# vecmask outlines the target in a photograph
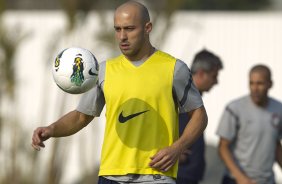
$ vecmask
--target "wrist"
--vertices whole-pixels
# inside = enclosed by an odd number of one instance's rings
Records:
[[[244,180],[248,178],[245,174],[241,172],[238,172],[233,174],[234,178],[238,181]]]
[[[184,143],[181,142],[180,139],[178,140],[172,144],[172,148],[173,147],[178,150],[179,150],[180,153],[183,153],[187,148]]]
[[[56,137],[55,132],[55,124],[54,123],[52,124],[47,127],[49,131],[49,136],[52,137]]]

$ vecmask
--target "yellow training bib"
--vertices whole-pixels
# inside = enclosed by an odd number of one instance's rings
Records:
[[[106,120],[107,118],[99,175],[124,175],[132,173],[137,174],[161,174],[176,178],[177,170],[177,164],[171,169],[164,173],[160,172],[149,167],[150,157],[156,154],[159,150],[172,144],[178,137],[178,112],[174,102],[172,90],[174,70],[176,59],[169,55],[160,51],[156,51],[151,57],[140,66],[136,67],[122,55],[116,58],[107,61],[106,66],[104,88],[104,94],[106,102]]]

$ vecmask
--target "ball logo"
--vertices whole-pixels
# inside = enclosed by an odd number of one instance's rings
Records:
[[[81,86],[84,81],[84,77],[83,73],[84,67],[82,58],[78,56],[82,56],[81,54],[77,54],[78,57],[75,57],[73,67],[73,72],[70,78],[71,78],[71,82],[77,86]]]
[[[56,73],[59,69],[60,63],[60,58],[61,58],[63,53],[66,49],[63,50],[63,51],[59,53],[55,60],[54,66],[55,68]]]
[[[95,65],[95,70],[98,71],[99,71],[99,65],[97,61],[97,60],[93,54],[92,55],[94,59]],[[98,76],[98,73],[92,72],[92,68],[90,68],[88,72],[89,75],[94,76]]]
[[[88,74],[92,76],[98,76],[98,74],[93,72],[92,73],[92,69],[89,69]]]
[[[55,62],[55,67],[56,73],[58,71],[60,63],[60,61],[59,57],[56,57]]]

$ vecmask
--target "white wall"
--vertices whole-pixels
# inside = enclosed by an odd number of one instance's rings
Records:
[[[260,12],[236,12],[232,13],[228,12],[217,12],[213,13],[209,12],[194,12],[190,13],[182,12],[175,16],[175,21],[167,41],[163,49],[186,61],[189,66],[195,53],[204,47],[213,51],[220,56],[224,63],[224,69],[219,76],[219,85],[215,86],[209,93],[204,94],[204,101],[209,117],[209,124],[206,130],[206,140],[208,144],[217,146],[218,138],[215,133],[218,122],[222,112],[226,104],[235,98],[248,93],[248,74],[249,70],[254,64],[261,63],[268,65],[272,69],[274,85],[270,92],[270,95],[282,101],[282,76],[281,72],[282,66],[282,13]],[[275,164],[275,170],[280,183],[282,183],[282,170]]]
[[[282,13],[260,12],[189,12],[179,12],[174,18],[174,22],[165,42],[161,49],[168,52],[185,61],[189,65],[195,53],[204,47],[213,51],[221,57],[224,63],[224,68],[219,77],[219,85],[213,88],[211,92],[204,95],[204,101],[209,117],[209,124],[206,131],[206,139],[208,144],[215,146],[218,140],[215,132],[219,118],[228,101],[248,93],[248,72],[251,66],[258,63],[265,63],[272,69],[274,85],[270,95],[282,101],[282,75],[280,71],[282,67]],[[55,120],[63,113],[75,108],[80,95],[68,95],[64,93],[54,84],[51,74],[51,70],[46,70],[46,65],[50,67],[57,53],[64,48],[72,46],[79,46],[91,49],[100,61],[110,56],[113,52],[99,42],[95,42],[95,31],[101,27],[97,16],[93,13],[80,28],[73,33],[60,39],[56,38],[64,33],[64,28],[66,24],[64,15],[60,12],[5,12],[4,19],[7,28],[11,28],[11,33],[20,31],[13,29],[19,24],[21,33],[28,33],[28,37],[20,45],[16,59],[16,67],[19,83],[17,97],[19,104],[17,108],[23,124],[32,132],[36,126],[47,124]],[[63,182],[69,183],[78,177],[82,171],[78,169],[81,152],[91,152],[87,156],[89,160],[87,168],[91,170],[92,162],[98,164],[100,148],[103,132],[103,126],[104,116],[77,135],[66,139],[72,150],[66,170],[69,174],[64,176]],[[80,144],[80,136],[91,137],[86,142],[86,148],[82,151],[76,150]],[[58,112],[58,107],[63,97],[67,99],[63,112]],[[282,183],[282,171],[275,167],[280,184]],[[49,44],[58,39],[58,46],[50,48]],[[39,154],[45,155],[48,153],[48,145],[52,140],[47,143],[47,148]],[[154,36],[158,32],[153,32],[152,41]],[[27,142],[28,147],[31,142]],[[42,104],[44,101],[44,109]]]

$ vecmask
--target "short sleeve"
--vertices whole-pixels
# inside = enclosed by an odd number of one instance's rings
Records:
[[[229,106],[227,106],[224,111],[221,117],[217,130],[216,134],[221,137],[231,141],[232,140],[236,137],[238,129],[239,129],[239,118],[235,111]]]
[[[76,109],[76,110],[85,114],[97,117],[100,116],[101,113],[105,105],[105,100],[103,90],[104,79],[106,62],[105,61],[100,64],[99,65],[99,72],[97,84],[94,88],[90,90],[81,96],[79,103]]]
[[[204,105],[203,104],[202,98],[198,90],[195,86],[193,82],[193,80],[191,72],[187,65],[182,61],[177,59],[174,71],[173,89],[178,102],[179,108],[181,113],[191,111],[200,107]]]
[[[76,110],[85,114],[97,117],[99,117],[102,111],[105,104],[105,101],[103,93],[99,86],[97,85],[92,89],[84,94],[82,96],[76,109]]]

